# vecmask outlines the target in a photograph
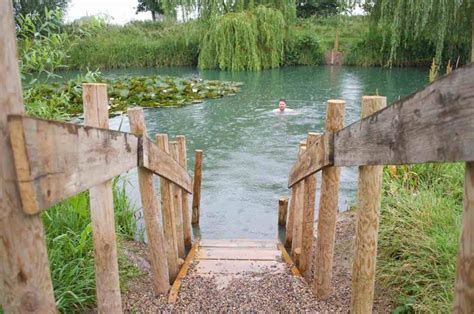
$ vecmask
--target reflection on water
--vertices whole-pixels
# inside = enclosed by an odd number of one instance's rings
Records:
[[[149,134],[152,138],[157,133],[168,133],[171,138],[177,135],[186,135],[188,149],[188,166],[192,171],[194,160],[194,149],[204,149],[200,233],[207,238],[275,238],[277,234],[277,217],[278,197],[290,195],[286,185],[289,171],[296,158],[298,142],[304,139],[309,131],[323,132],[326,101],[332,98],[342,98],[346,100],[345,125],[358,120],[360,113],[360,100],[362,95],[379,93],[388,97],[389,103],[420,88],[426,83],[425,72],[414,69],[402,69],[386,70],[377,68],[323,67],[297,67],[263,71],[259,73],[234,73],[214,71],[199,71],[189,68],[181,68],[115,71],[106,74],[110,75],[155,73],[186,76],[199,76],[204,79],[213,79],[241,81],[245,83],[240,93],[232,97],[206,101],[200,104],[178,108],[166,108],[150,109],[146,111],[146,122]],[[339,208],[343,212],[354,202],[356,174],[356,168],[343,168],[341,176]],[[288,107],[294,109],[297,115],[276,115],[271,111],[276,108],[280,98],[286,98]],[[131,183],[136,184],[134,174],[130,174]],[[121,128],[128,131],[128,120]],[[111,122],[117,126],[120,122],[118,118]],[[136,198],[138,194],[131,189],[131,195]]]

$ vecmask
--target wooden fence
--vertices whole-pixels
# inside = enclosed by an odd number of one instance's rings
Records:
[[[153,276],[153,286],[156,293],[167,293],[178,273],[180,262],[185,256],[185,248],[191,246],[191,223],[189,211],[188,194],[193,191],[192,179],[186,169],[186,142],[184,136],[178,136],[175,142],[168,143],[167,135],[159,134],[155,143],[146,136],[143,108],[133,108],[128,110],[132,133],[108,130],[108,109],[107,86],[103,84],[83,84],[84,126],[40,119],[25,116],[17,58],[14,25],[10,1],[0,1],[0,122],[0,301],[6,313],[29,312],[51,313],[56,311],[43,228],[40,213],[53,205],[81,192],[89,190],[96,277],[98,312],[103,313],[122,313],[117,255],[112,188],[112,178],[138,166],[138,178],[146,228]],[[161,176],[161,193],[162,207],[155,193],[153,175]],[[200,195],[201,168],[195,191]],[[203,151],[197,151],[200,162]],[[194,205],[199,208],[199,197]]]
[[[356,239],[352,275],[352,313],[370,313],[373,307],[379,216],[382,188],[382,165],[392,165],[435,162],[453,162],[466,161],[464,208],[455,288],[454,313],[474,313],[474,118],[474,65],[470,64],[457,70],[413,94],[386,107],[386,97],[365,95],[362,99],[362,120],[343,129],[344,100],[328,100],[326,119],[326,134],[309,134],[304,151],[300,148],[298,160],[290,171],[288,186],[292,189],[288,217],[282,217],[286,211],[280,203],[279,225],[286,221],[286,245],[291,248],[295,262],[303,273],[307,269],[312,247],[314,218],[315,173],[322,170],[322,176],[313,278],[309,278],[312,282],[315,295],[322,300],[330,296],[336,225],[340,166],[359,166]]]

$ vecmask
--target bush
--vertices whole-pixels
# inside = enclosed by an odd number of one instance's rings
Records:
[[[323,54],[316,34],[310,30],[307,30],[303,28],[295,27],[294,28],[290,28],[289,35],[286,42],[286,46],[284,64],[285,66],[300,65],[320,65],[323,61]]]

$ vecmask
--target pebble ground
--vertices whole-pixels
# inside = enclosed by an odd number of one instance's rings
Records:
[[[212,276],[204,276],[193,271],[195,265],[191,265],[187,277],[183,280],[177,303],[173,305],[167,304],[167,296],[154,296],[152,287],[150,270],[145,246],[134,242],[125,244],[125,252],[129,259],[143,271],[144,275],[128,283],[127,292],[122,296],[124,311],[130,313],[152,313],[213,312],[277,312],[348,313],[350,308],[351,282],[351,267],[353,252],[354,226],[354,213],[340,214],[337,225],[333,283],[334,290],[331,296],[323,301],[319,301],[313,296],[311,288],[311,281],[313,265],[305,276],[306,280],[302,277],[296,277],[291,274],[288,266],[285,274],[258,273],[244,273],[228,278],[225,282]],[[374,312],[383,313],[389,312],[393,306],[386,294],[381,289],[377,289],[375,300]]]

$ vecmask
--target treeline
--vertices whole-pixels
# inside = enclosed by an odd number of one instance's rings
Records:
[[[444,64],[451,60],[452,65],[468,63],[470,50],[470,8],[467,0],[454,2],[423,0],[412,5],[403,4],[403,0],[373,0],[363,2],[366,16],[351,16],[347,14],[357,0],[338,1],[334,0],[280,1],[263,0],[253,1],[236,0],[231,2],[219,1],[167,0],[160,2],[160,7],[140,6],[140,10],[149,10],[161,16],[161,21],[149,22],[132,22],[123,26],[111,25],[104,18],[86,17],[67,25],[62,24],[64,5],[50,11],[46,8],[38,12],[24,14],[26,6],[17,6],[17,23],[21,62],[23,73],[47,71],[52,72],[65,68],[71,69],[164,66],[197,66],[202,69],[241,70],[258,70],[283,66],[302,65],[315,65],[323,63],[324,55],[335,46],[336,32],[339,36],[339,48],[344,56],[344,63],[348,65],[377,66],[428,66],[434,59],[437,65]],[[178,22],[176,9],[179,5],[182,11],[184,22]],[[197,12],[197,18],[190,20],[189,15]]]

